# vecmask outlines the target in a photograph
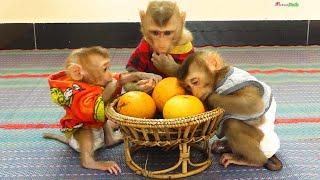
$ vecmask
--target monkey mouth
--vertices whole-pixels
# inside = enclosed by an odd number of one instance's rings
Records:
[[[167,54],[167,52],[165,51],[157,51],[156,54],[159,55],[163,54]]]
[[[165,48],[157,48],[157,50],[155,51],[157,54],[158,55],[163,54],[167,54],[169,51],[169,49]]]
[[[207,93],[203,95],[200,97],[200,100],[205,101],[208,97],[210,94],[211,93]]]
[[[109,84],[111,81],[112,83],[112,79],[110,80],[105,81],[103,86],[105,86]]]

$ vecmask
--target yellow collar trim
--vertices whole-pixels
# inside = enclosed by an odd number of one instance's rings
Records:
[[[187,43],[182,45],[174,46],[169,53],[172,54],[185,54],[191,51],[193,47],[191,42],[189,42]]]

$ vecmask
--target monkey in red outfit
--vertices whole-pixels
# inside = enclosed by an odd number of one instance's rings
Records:
[[[123,83],[137,81],[143,79],[148,79],[156,75],[140,72],[113,74],[110,71],[110,60],[109,55],[106,49],[101,47],[90,47],[75,50],[69,55],[66,61],[64,71],[53,74],[49,76],[49,84],[51,92],[51,96],[53,101],[65,109],[66,114],[60,121],[65,136],[48,133],[44,133],[44,137],[58,140],[69,145],[80,153],[81,165],[86,168],[102,170],[117,174],[121,171],[117,163],[113,161],[99,161],[95,160],[94,155],[95,150],[106,145],[109,146],[118,143],[122,141],[122,136],[113,136],[113,131],[105,116],[104,109],[106,103],[121,93]],[[155,77],[162,79],[159,75]]]
[[[141,30],[143,37],[139,45],[131,55],[126,67],[129,72],[136,71],[146,72],[161,75],[162,77],[175,76],[178,68],[188,55],[193,53],[194,49],[192,43],[192,34],[185,27],[185,21],[186,13],[180,11],[176,3],[168,1],[151,1],[148,6],[146,11],[140,11],[141,26]],[[132,83],[127,83],[124,87],[128,90],[139,90],[147,92],[151,92],[156,84],[158,82],[152,78]]]

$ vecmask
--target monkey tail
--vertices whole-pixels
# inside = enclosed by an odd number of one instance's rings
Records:
[[[68,139],[64,136],[51,133],[43,133],[43,138],[49,139],[53,139],[59,141],[63,143],[68,144]]]
[[[278,159],[276,155],[274,155],[270,158],[269,158],[267,162],[264,166],[266,169],[273,171],[278,171],[282,169],[283,168],[283,164],[282,164],[281,160]]]

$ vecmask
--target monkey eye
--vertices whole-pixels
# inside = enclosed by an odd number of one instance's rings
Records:
[[[172,31],[165,31],[164,34],[166,36],[168,36],[172,34]]]
[[[197,80],[195,80],[190,83],[193,85],[198,85],[199,81]]]
[[[158,36],[159,35],[159,31],[151,31],[151,34],[155,36]]]
[[[105,67],[104,70],[104,71],[108,71],[109,69],[109,67]]]

